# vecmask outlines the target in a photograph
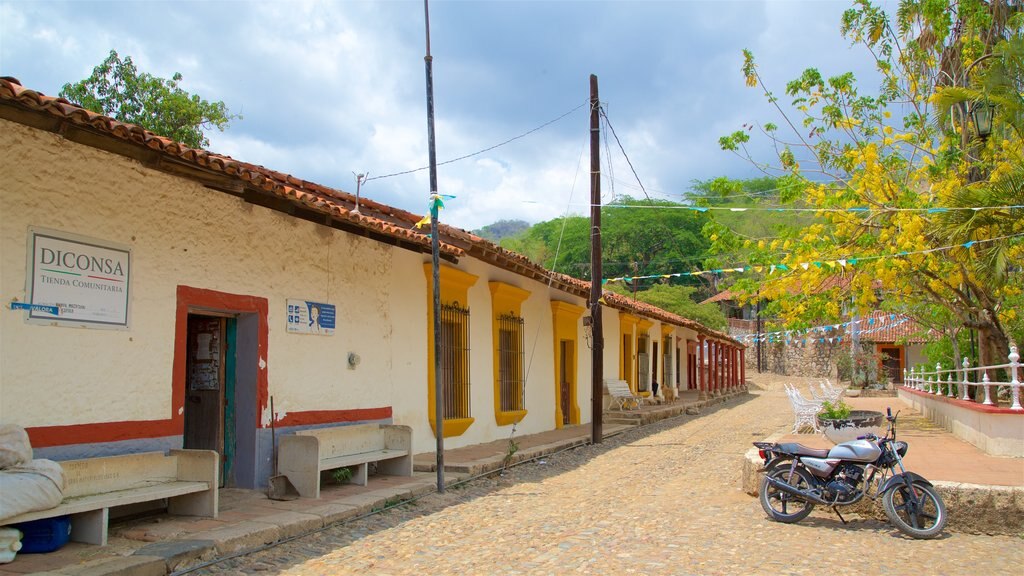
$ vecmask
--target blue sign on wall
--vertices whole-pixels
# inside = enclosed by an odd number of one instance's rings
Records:
[[[287,332],[292,333],[326,335],[333,335],[336,327],[336,307],[330,304],[296,299],[287,299]]]

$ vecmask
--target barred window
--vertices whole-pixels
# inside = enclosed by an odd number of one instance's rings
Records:
[[[443,400],[443,419],[470,418],[470,388],[469,309],[461,307],[458,302],[441,305],[441,373]]]
[[[500,397],[500,410],[506,412],[524,410],[524,369],[523,318],[511,313],[498,316],[498,385]]]

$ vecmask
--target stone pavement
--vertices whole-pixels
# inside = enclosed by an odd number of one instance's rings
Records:
[[[555,452],[494,475],[451,486],[445,494],[432,493],[433,473],[420,473],[412,480],[376,476],[368,487],[338,486],[327,489],[323,501],[272,502],[251,493],[223,492],[223,517],[217,521],[188,520],[197,524],[185,527],[181,518],[161,517],[118,526],[111,547],[89,565],[82,549],[51,565],[22,563],[59,554],[24,556],[0,570],[51,570],[63,573],[111,573],[117,563],[131,568],[120,573],[163,574],[169,566],[197,569],[192,573],[359,574],[736,574],[843,572],[855,574],[1019,574],[1024,558],[1020,537],[950,533],[935,541],[913,541],[878,520],[849,518],[846,526],[827,511],[818,510],[798,525],[769,522],[756,500],[742,493],[739,480],[742,457],[751,443],[791,427],[788,403],[777,384],[769,382],[753,393],[705,409],[699,416],[684,414],[640,428],[624,429],[598,444]],[[347,517],[346,521],[254,553],[207,565],[203,561],[302,532],[301,523],[308,529]],[[387,503],[396,491],[413,501],[378,514],[364,514]],[[130,537],[156,540],[146,549]],[[445,462],[458,461],[453,450]]]

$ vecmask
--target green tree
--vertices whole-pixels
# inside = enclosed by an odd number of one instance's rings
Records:
[[[660,200],[637,200],[627,196],[617,199],[613,206],[602,207],[602,230],[603,274],[605,278],[658,274],[699,269],[709,244],[700,231],[707,220],[706,215],[687,209],[686,205]],[[571,216],[538,223],[517,237],[502,241],[502,246],[524,254],[546,267],[582,279],[590,279],[590,222],[588,217]]]
[[[1005,109],[996,114],[997,128],[987,140],[969,137],[972,125],[950,105],[956,95],[974,104],[979,93],[1019,99],[1022,87],[1011,61],[1024,24],[1019,3],[1000,0],[901,0],[894,17],[868,0],[858,0],[843,16],[841,30],[845,37],[867,49],[883,81],[875,94],[864,93],[850,72],[826,78],[811,67],[785,86],[795,113],[789,113],[765,83],[750,52],[745,52],[743,72],[748,85],[761,87],[782,118],[787,134],[771,123],[762,125],[760,133],[773,141],[778,149],[776,169],[805,183],[803,203],[818,210],[816,222],[792,229],[770,242],[742,241],[751,250],[751,262],[775,273],[737,283],[737,289],[774,300],[769,308],[794,326],[837,318],[852,308],[863,312],[878,306],[882,293],[920,317],[944,311],[982,334],[982,362],[1005,358],[1008,341],[1006,326],[1017,314],[1005,304],[1020,293],[1020,282],[1006,263],[1019,261],[1024,252],[1018,238],[1006,238],[1024,232],[1021,209],[971,211],[957,208],[1020,205],[1019,186],[1011,181],[1024,162],[1020,131],[1010,124],[1015,113]],[[751,133],[745,128],[721,139],[721,146],[760,165],[745,149]],[[734,236],[716,240],[727,246],[738,241]]]
[[[223,101],[210,102],[179,87],[182,75],[176,72],[170,80],[139,72],[129,55],[123,59],[112,49],[107,58],[85,79],[73,84],[65,84],[60,92],[60,96],[86,109],[109,116],[123,122],[138,125],[157,134],[195,148],[201,148],[210,145],[203,132],[212,128],[223,131],[233,119],[242,117],[230,113]]]
[[[610,291],[635,298],[640,301],[650,304],[688,319],[694,320],[708,327],[721,330],[727,330],[727,319],[717,304],[700,304],[695,301],[696,287],[673,285],[661,283],[644,290],[632,293],[625,286],[612,284],[607,287]]]

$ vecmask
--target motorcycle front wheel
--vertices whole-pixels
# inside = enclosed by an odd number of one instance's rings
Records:
[[[918,481],[912,483],[914,495],[906,484],[901,484],[883,494],[883,509],[890,522],[902,532],[914,538],[921,539],[933,538],[939,535],[945,526],[947,518],[943,501],[935,489],[929,485]]]
[[[810,490],[813,482],[808,472],[798,466],[790,479],[791,462],[782,462],[768,469],[761,481],[759,488],[759,499],[763,509],[773,520],[785,523],[793,523],[798,522],[808,516],[814,508],[814,504],[791,494],[781,491],[767,482],[768,477],[774,478],[790,485],[799,490]]]

